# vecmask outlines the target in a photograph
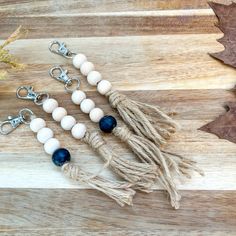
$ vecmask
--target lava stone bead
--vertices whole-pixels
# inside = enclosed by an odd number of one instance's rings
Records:
[[[68,150],[63,148],[60,148],[58,149],[53,153],[52,158],[53,163],[57,166],[61,166],[65,163],[70,161],[71,157],[71,156]]]
[[[117,122],[115,118],[112,116],[104,116],[99,122],[99,126],[102,131],[106,133],[111,133],[113,129],[117,126]]]

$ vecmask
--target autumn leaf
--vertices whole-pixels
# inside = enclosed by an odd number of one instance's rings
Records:
[[[221,115],[215,120],[205,125],[198,130],[200,130],[217,135],[218,137],[222,139],[226,139],[232,142],[236,143],[236,103],[234,102],[226,104],[228,110],[225,114]]]
[[[209,2],[210,7],[212,8],[218,19],[218,23],[216,25],[224,34],[224,36],[216,41],[220,42],[223,45],[225,49],[223,51],[215,53],[210,53],[211,56],[219,60],[220,60],[226,64],[232,66],[236,68],[236,3],[234,2],[229,5],[226,5],[218,3],[213,2]]]

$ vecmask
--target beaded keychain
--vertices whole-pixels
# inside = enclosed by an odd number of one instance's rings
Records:
[[[62,128],[67,131],[71,131],[71,135],[76,139],[84,141],[92,147],[106,162],[105,167],[111,166],[114,171],[123,178],[127,181],[131,183],[135,189],[147,192],[152,192],[151,188],[155,181],[157,177],[156,169],[157,169],[155,165],[146,163],[140,163],[135,161],[129,160],[119,157],[105,142],[100,133],[96,131],[89,133],[85,125],[81,123],[76,123],[76,119],[72,116],[67,114],[66,108],[59,107],[57,100],[50,98],[48,93],[37,93],[34,91],[32,86],[21,86],[17,89],[16,94],[18,98],[28,100],[32,100],[37,105],[42,105],[43,110],[47,113],[52,114],[52,118],[57,122],[60,122]],[[67,83],[66,88],[69,89],[69,88]]]
[[[181,176],[183,175],[189,177],[188,170],[194,170],[198,172],[202,175],[202,171],[195,167],[195,162],[178,155],[161,150],[162,145],[170,138],[171,134],[175,132],[178,127],[177,123],[167,115],[161,111],[159,107],[131,100],[124,95],[112,89],[112,85],[108,80],[104,80],[99,72],[95,70],[94,66],[91,62],[87,61],[87,57],[83,54],[77,54],[70,51],[65,44],[58,41],[52,41],[49,46],[49,50],[54,53],[61,55],[66,58],[71,60],[75,68],[80,69],[81,74],[88,77],[87,78],[88,83],[93,86],[97,86],[97,91],[101,94],[107,97],[112,107],[116,109],[124,121],[127,125],[120,128],[119,131],[120,138],[132,145],[134,145],[138,153],[136,153],[143,162],[154,163],[160,167],[162,177],[170,186],[174,186],[175,193],[172,197],[170,192],[171,203],[175,208],[179,207],[178,200],[179,202],[180,197],[175,186],[173,178],[173,172]],[[115,123],[114,118],[109,116],[105,120],[111,124]],[[133,134],[128,127],[132,128],[136,135]],[[135,136],[135,142],[131,142],[134,140]]]
[[[70,153],[66,148],[61,148],[59,140],[53,137],[54,135],[52,130],[46,126],[45,120],[41,118],[37,118],[34,114],[30,109],[25,108],[19,111],[18,116],[13,117],[9,116],[7,120],[3,121],[0,125],[0,134],[6,135],[10,133],[15,129],[21,124],[25,124],[30,126],[31,131],[37,134],[37,140],[44,145],[44,149],[47,154],[52,155],[52,160],[55,165],[61,167],[62,172],[68,177],[83,184],[86,184],[95,189],[104,193],[108,196],[116,201],[119,205],[124,206],[125,204],[132,205],[132,199],[136,192],[130,187],[133,185],[127,182],[112,181],[103,177],[97,176],[99,174],[93,175],[81,169],[78,165],[70,163],[71,157]],[[86,130],[87,136],[91,136],[90,135]]]
[[[93,86],[97,86],[97,91],[102,95],[107,97],[112,107],[116,109],[126,124],[130,126],[137,135],[144,137],[154,142],[159,146],[165,143],[167,139],[169,139],[172,133],[175,133],[179,126],[175,121],[166,114],[160,110],[159,106],[154,106],[147,104],[131,100],[126,96],[113,89],[111,83],[107,80],[102,79],[102,75],[97,71],[95,71],[95,68],[92,62],[87,61],[87,57],[83,54],[79,53],[79,54],[72,52],[67,48],[65,43],[56,40],[51,42],[49,46],[49,50],[54,53],[58,54],[68,59],[72,59],[72,63],[75,68],[80,70],[81,73],[85,76],[87,76],[87,80],[89,84]]]
[[[86,98],[85,92],[79,89],[80,80],[76,77],[70,78],[67,70],[64,70],[61,66],[57,66],[50,69],[49,73],[51,77],[65,84],[65,89],[67,93],[72,93],[71,98],[73,104],[80,105],[81,112],[89,114],[91,121],[98,123],[101,130],[107,133],[111,132],[116,136],[127,143],[135,154],[144,162],[151,163],[155,163],[157,166],[158,180],[161,185],[166,189],[169,194],[171,201],[172,206],[176,208],[179,206],[178,201],[180,200],[180,196],[178,193],[175,185],[169,174],[169,176],[165,174],[165,170],[171,167],[173,167],[169,169],[174,169],[179,175],[183,174],[188,176],[187,171],[189,169],[200,171],[195,166],[193,162],[189,160],[179,156],[174,155],[170,153],[165,153],[165,156],[161,154],[161,153],[157,146],[148,140],[142,137],[138,136],[134,134],[129,130],[127,126],[117,127],[116,119],[112,116],[105,116],[103,110],[95,106],[95,104],[93,100]],[[74,81],[77,85],[75,89],[70,89],[72,88]],[[165,160],[167,156],[169,159]],[[125,128],[126,132],[123,131]]]

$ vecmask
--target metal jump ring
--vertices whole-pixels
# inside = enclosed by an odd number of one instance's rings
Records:
[[[22,119],[22,123],[25,123],[23,124],[29,125],[31,121],[35,118],[35,114],[29,109],[28,108],[23,108],[25,109],[21,109],[19,112],[19,115]],[[28,120],[26,117],[26,115],[29,115],[30,119]]]
[[[74,78],[70,78],[65,84],[65,89],[67,92],[72,93],[76,90],[79,89],[80,85],[80,79]],[[75,89],[70,89],[70,86],[72,86],[74,80],[75,81],[77,82],[77,85]]]

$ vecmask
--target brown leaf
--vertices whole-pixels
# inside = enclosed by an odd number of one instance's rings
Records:
[[[217,40],[217,41],[221,43],[225,48],[223,51],[215,53],[211,53],[210,55],[219,60],[223,61],[225,64],[230,65],[236,68],[236,3],[234,2],[229,5],[226,5],[213,2],[209,2],[210,7],[212,8],[216,15],[218,19],[218,23],[216,25],[224,34],[225,35],[221,38]]]
[[[225,114],[220,116],[215,120],[203,126],[198,130],[200,130],[217,135],[218,137],[222,139],[226,139],[232,142],[236,143],[236,103],[234,102],[232,102],[227,104],[228,109],[229,109]]]

